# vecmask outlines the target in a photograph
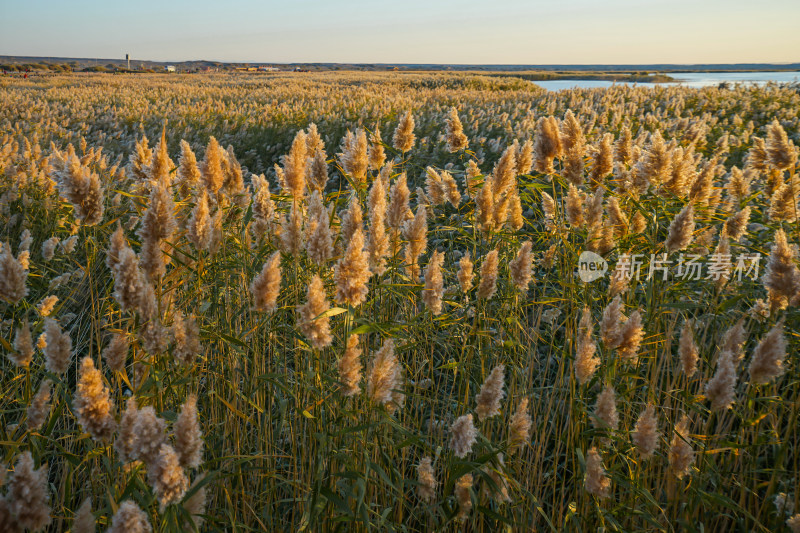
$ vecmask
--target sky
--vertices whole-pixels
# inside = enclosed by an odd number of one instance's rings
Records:
[[[159,61],[210,60],[232,62],[290,63],[295,62],[485,64],[603,64],[800,62],[800,0],[575,0],[405,0],[388,2],[383,0],[230,0],[225,2],[202,0],[119,1],[111,0],[0,0],[0,55],[94,58],[130,58]]]

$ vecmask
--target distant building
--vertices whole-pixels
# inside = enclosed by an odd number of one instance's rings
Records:
[[[174,72],[176,71],[176,67],[173,65],[168,65],[164,67],[166,72]]]
[[[268,66],[260,66],[259,68],[258,66],[258,71],[265,72],[277,72],[280,70],[276,67]]]

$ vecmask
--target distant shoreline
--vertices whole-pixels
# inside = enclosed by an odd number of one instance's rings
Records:
[[[312,71],[455,71],[489,73],[498,75],[511,73],[532,81],[563,79],[568,76],[572,79],[607,79],[611,81],[633,81],[658,83],[670,80],[668,74],[675,72],[780,72],[800,70],[800,63],[737,63],[715,64],[672,64],[662,63],[631,65],[600,64],[594,65],[579,64],[573,65],[556,64],[550,65],[466,64],[364,63],[338,63],[316,62],[280,63],[272,62],[229,62],[206,60],[178,61],[153,61],[144,59],[130,58],[131,71],[151,70],[162,71],[168,66],[175,67],[176,71],[193,72],[209,70],[228,71],[250,67],[272,67],[282,71],[298,69]],[[0,68],[18,70],[21,66],[31,71],[39,70],[78,71],[90,70],[115,71],[128,69],[128,62],[123,58],[75,58],[32,56],[18,56],[0,55]],[[577,76],[601,76],[575,78]]]

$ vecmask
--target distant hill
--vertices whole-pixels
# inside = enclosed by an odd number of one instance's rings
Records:
[[[720,64],[658,64],[612,65],[560,64],[556,65],[464,64],[340,63],[281,63],[259,62],[226,62],[206,60],[180,61],[154,61],[132,58],[130,62],[131,70],[146,70],[163,71],[167,65],[172,65],[179,71],[200,71],[208,69],[231,70],[244,67],[265,66],[277,67],[281,70],[292,70],[296,68],[311,71],[344,70],[379,71],[385,70],[466,71],[557,71],[612,72],[620,71],[635,72],[685,72],[788,71],[800,70],[800,63],[742,63]],[[0,56],[0,68],[7,68],[35,70],[102,70],[110,71],[126,69],[127,64],[124,58],[81,58],[14,56]]]

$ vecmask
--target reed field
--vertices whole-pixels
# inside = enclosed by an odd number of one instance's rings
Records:
[[[0,81],[0,531],[94,532],[261,531],[568,531],[800,532],[800,311],[798,146],[800,142],[800,88],[796,85],[582,89],[548,92],[521,78],[460,73],[325,72],[260,75],[64,75]]]

